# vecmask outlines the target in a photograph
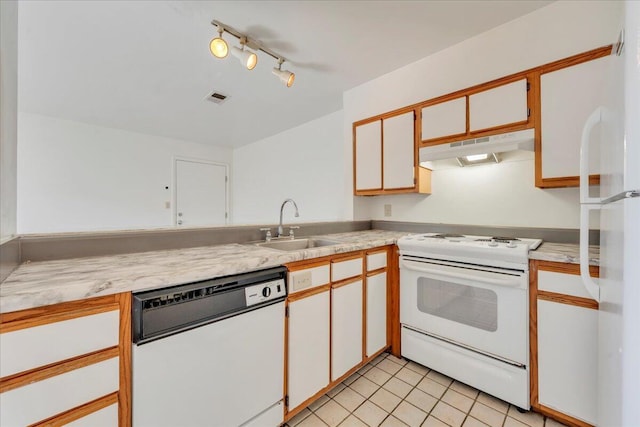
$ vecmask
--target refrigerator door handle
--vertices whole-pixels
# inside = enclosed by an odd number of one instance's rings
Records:
[[[598,302],[600,302],[600,289],[598,285],[590,275],[589,268],[589,223],[590,211],[593,210],[600,209],[600,205],[590,205],[581,205],[580,220],[580,252],[579,256],[580,270],[580,274],[584,285],[589,294]]]
[[[581,203],[599,203],[602,201],[598,198],[589,198],[589,148],[590,136],[593,129],[601,120],[602,114],[602,108],[600,105],[592,112],[586,121],[582,132],[580,148],[580,199]]]
[[[640,197],[640,190],[631,190],[629,191],[624,191],[606,199],[602,200],[602,204],[606,204],[614,202],[625,199],[630,198]]]

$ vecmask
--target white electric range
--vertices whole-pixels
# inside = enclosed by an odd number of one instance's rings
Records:
[[[529,409],[529,345],[528,252],[541,245],[541,240],[499,236],[482,236],[428,233],[403,237],[397,242],[400,252],[400,320],[402,325],[401,346],[403,356],[502,399],[524,409]]]

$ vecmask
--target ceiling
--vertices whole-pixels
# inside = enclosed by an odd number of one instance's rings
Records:
[[[115,128],[221,146],[238,147],[272,135],[341,109],[344,91],[546,5],[549,1],[161,1],[20,1],[19,11],[19,110]],[[294,87],[286,88],[270,73],[276,61],[260,52],[258,66],[251,71],[242,68],[235,58],[216,59],[208,51],[209,40],[217,34],[211,19],[216,19],[241,31],[288,59],[283,67],[297,73]],[[224,104],[218,105],[203,100],[214,90],[230,96]],[[225,38],[230,45],[236,45],[236,39],[226,34]]]

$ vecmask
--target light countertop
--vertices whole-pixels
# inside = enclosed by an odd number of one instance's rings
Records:
[[[176,285],[266,268],[302,260],[372,248],[396,243],[397,239],[410,233],[393,231],[370,230],[326,235],[320,237],[339,241],[343,244],[287,252],[245,244],[230,244],[92,257],[23,263],[0,285],[0,313],[124,292],[139,291]],[[543,243],[536,251],[530,252],[530,258],[535,259],[571,263],[578,263],[578,246],[574,244]],[[593,245],[590,249],[590,265],[598,265],[598,247]]]
[[[127,254],[24,263],[11,273],[0,286],[0,313],[124,292],[145,290],[187,283],[276,266],[291,262],[394,244],[398,238],[409,233],[389,231],[370,230],[364,231],[325,235],[321,237],[342,242],[342,244],[289,252],[259,247],[251,244],[229,244],[181,249],[144,252]]]

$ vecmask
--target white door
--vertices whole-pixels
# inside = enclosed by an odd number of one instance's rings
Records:
[[[225,224],[228,216],[227,201],[227,166],[223,164],[210,163],[202,161],[175,159],[175,224],[181,226],[220,225]]]
[[[376,190],[382,188],[382,144],[381,121],[379,120],[362,125],[356,127],[355,134],[355,190]]]
[[[331,370],[331,380],[335,381],[361,362],[363,358],[362,349],[363,318],[362,314],[363,300],[362,280],[358,280],[352,283],[332,289],[331,326],[331,341],[332,345],[331,352],[332,361]]]
[[[330,328],[330,291],[329,290],[297,300],[289,302],[288,333],[288,382],[289,410],[294,409],[329,384]],[[256,355],[258,360],[260,355]]]
[[[500,86],[469,96],[469,113],[470,131],[477,131],[510,124],[524,122],[528,120],[527,87],[527,79],[521,79],[521,80]]]
[[[412,111],[383,120],[383,189],[409,188],[414,187],[415,154],[414,131],[414,112]]]
[[[369,357],[387,345],[387,274],[384,272],[366,278],[367,293],[366,294],[367,301],[366,310],[367,325],[366,332],[366,356]]]

